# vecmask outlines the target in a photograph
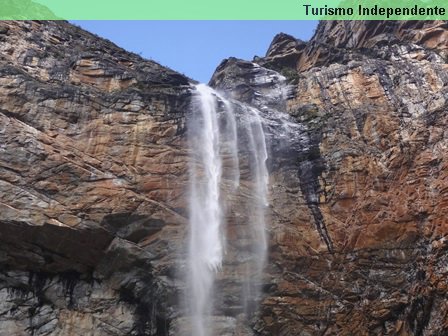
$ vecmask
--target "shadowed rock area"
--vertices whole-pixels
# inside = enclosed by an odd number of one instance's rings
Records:
[[[230,97],[267,113],[265,129],[269,141],[270,203],[268,211],[269,259],[263,280],[261,305],[244,326],[238,318],[238,310],[227,312],[217,311],[214,319],[221,335],[401,335],[448,335],[448,239],[448,112],[447,22],[443,21],[326,21],[320,23],[314,37],[307,43],[282,33],[275,37],[265,57],[250,62],[231,58],[220,63],[209,84]],[[0,335],[180,335],[186,329],[181,301],[184,282],[188,205],[188,148],[185,129],[190,107],[192,80],[158,64],[122,50],[111,43],[64,22],[21,22],[0,22]],[[242,192],[233,196],[228,231],[235,244],[241,243],[231,233],[248,216],[238,207],[253,196]],[[236,293],[232,290],[239,273],[231,274],[224,269],[220,278],[218,302],[234,302]],[[247,159],[242,152],[241,185],[245,185]]]

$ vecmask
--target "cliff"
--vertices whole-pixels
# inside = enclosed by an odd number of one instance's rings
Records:
[[[186,171],[186,149],[184,145],[184,112],[189,106],[188,79],[151,61],[146,61],[78,28],[63,22],[2,22],[1,27],[1,89],[0,209],[1,271],[0,335],[134,335],[163,334],[167,327],[165,320],[175,295],[168,295],[175,256],[173,252],[180,225],[185,226],[185,209],[182,184],[188,177]]]
[[[248,326],[237,327],[236,335],[448,335],[447,275],[448,145],[447,122],[448,77],[447,22],[321,21],[313,38],[307,43],[282,33],[275,37],[265,57],[250,62],[232,58],[221,62],[209,84],[239,101],[258,108],[288,115],[288,124],[280,126],[273,120],[267,129],[270,141],[269,263],[265,273],[261,307]],[[177,335],[175,327],[183,313],[178,301],[185,286],[179,261],[183,255],[187,226],[188,148],[185,129],[191,101],[191,80],[171,70],[127,52],[110,43],[64,22],[1,22],[0,27],[0,298],[0,335]],[[221,300],[232,301],[232,274],[223,276]],[[251,197],[237,194],[235,204]],[[231,228],[243,220],[234,215]],[[234,335],[231,329],[221,335]]]

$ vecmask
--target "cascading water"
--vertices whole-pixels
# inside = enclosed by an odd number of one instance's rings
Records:
[[[218,310],[222,316],[227,307],[213,307],[216,277],[226,277],[225,272],[233,273],[232,267],[236,267],[234,261],[227,263],[225,256],[226,246],[226,219],[237,216],[230,213],[232,206],[231,196],[242,193],[240,183],[240,152],[246,158],[249,175],[246,179],[244,190],[246,201],[246,223],[236,230],[242,241],[247,241],[244,251],[234,251],[233,255],[246,254],[248,258],[242,258],[245,265],[245,274],[240,278],[241,313],[248,313],[256,300],[260,279],[265,262],[267,248],[265,211],[268,201],[268,171],[266,165],[268,156],[262,118],[258,110],[244,105],[233,103],[225,99],[212,89],[202,84],[196,86],[193,102],[193,112],[188,125],[189,144],[191,153],[190,172],[190,233],[188,251],[188,309],[191,314],[191,336],[214,336],[212,317]]]
[[[221,267],[223,255],[223,245],[221,231],[222,212],[220,204],[220,185],[222,165],[220,154],[220,137],[218,125],[218,117],[216,111],[216,102],[211,90],[205,86],[197,86],[198,95],[195,110],[201,112],[190,124],[190,136],[194,131],[195,135],[190,145],[195,154],[197,162],[192,163],[190,169],[191,188],[190,205],[190,225],[189,260],[189,286],[191,290],[192,328],[195,335],[206,336],[206,331],[204,318],[210,311],[210,299],[215,272]]]
[[[248,236],[251,243],[249,250],[253,260],[246,264],[246,276],[244,280],[243,293],[243,302],[244,310],[247,315],[252,312],[259,287],[258,281],[260,280],[266,259],[267,243],[266,232],[265,209],[268,205],[268,189],[269,177],[266,164],[268,156],[265,137],[262,120],[259,114],[259,111],[253,108],[248,108],[249,121],[247,124],[246,129],[248,136],[250,152],[250,168],[253,181],[253,197],[249,203],[251,215],[250,221],[248,227]]]

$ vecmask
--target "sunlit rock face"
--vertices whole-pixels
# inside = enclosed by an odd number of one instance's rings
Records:
[[[187,223],[184,192],[188,180],[187,167],[187,149],[184,138],[185,114],[189,107],[189,79],[157,64],[125,51],[106,41],[64,22],[2,22],[1,26],[0,95],[0,230],[1,293],[0,335],[161,335],[167,333],[177,294],[173,282],[183,229]]]
[[[239,116],[252,107],[262,112],[267,143],[269,179],[267,217],[268,261],[261,282],[262,303],[247,322],[240,319],[241,308],[229,309],[210,319],[218,335],[448,335],[447,276],[448,145],[447,122],[448,80],[446,22],[321,22],[312,41],[302,42],[282,33],[276,37],[265,56],[253,62],[231,59],[222,62],[209,84],[234,103]],[[122,49],[65,22],[2,22],[0,30],[0,335],[181,335],[189,328],[182,302],[185,290],[188,221],[189,151],[186,128],[191,109],[192,80]],[[240,243],[236,230],[250,216],[243,207],[253,196],[249,191],[232,196],[227,219],[229,242]],[[235,289],[244,272],[223,270],[218,280],[220,289],[216,305],[237,302]],[[247,186],[249,156],[242,151],[240,157],[241,185]],[[229,263],[242,257],[228,252]]]
[[[447,131],[448,67],[446,63],[447,22],[321,22],[314,37],[306,46],[284,34],[279,34],[274,40],[266,57],[255,59],[256,64],[231,58],[222,63],[211,80],[211,85],[247,103],[257,105],[260,98],[259,92],[267,87],[277,88],[279,80],[266,81],[262,89],[258,76],[269,78],[269,71],[257,65],[267,66],[285,75],[287,79],[287,105],[284,110],[297,122],[295,134],[302,134],[301,140],[273,157],[271,169],[271,202],[273,217],[270,230],[270,267],[267,271],[273,282],[268,286],[256,329],[263,335],[438,335],[448,333],[446,296],[447,202]],[[292,63],[292,53],[297,61]]]

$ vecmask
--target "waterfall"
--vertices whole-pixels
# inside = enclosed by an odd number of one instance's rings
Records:
[[[216,106],[216,100],[210,88],[199,84],[197,88],[198,96],[193,110],[199,112],[190,123],[190,136],[194,132],[196,136],[193,141],[191,136],[190,148],[196,157],[197,162],[193,162],[190,166],[191,193],[190,198],[190,230],[189,253],[189,285],[191,292],[192,328],[196,336],[207,336],[204,318],[210,311],[210,299],[215,272],[221,267],[223,256],[223,240],[221,232],[222,212],[220,204],[220,185],[222,165],[220,154],[220,136]]]
[[[249,121],[247,124],[246,129],[248,136],[250,152],[250,168],[253,181],[253,199],[248,210],[252,213],[252,217],[248,226],[248,236],[251,242],[249,250],[254,260],[246,265],[246,278],[244,282],[243,293],[243,300],[244,310],[246,314],[250,314],[253,310],[259,287],[258,281],[260,280],[266,259],[267,244],[265,214],[265,209],[268,205],[268,188],[269,178],[266,163],[268,156],[265,137],[262,120],[259,114],[259,111],[254,108],[249,108]]]
[[[218,311],[222,316],[227,307],[214,307],[216,278],[229,276],[226,272],[234,274],[235,261],[226,261],[227,237],[227,219],[240,216],[232,211],[233,207],[245,206],[244,214],[246,222],[233,234],[241,235],[241,241],[249,241],[240,251],[233,246],[233,255],[246,254],[245,262],[245,273],[238,281],[240,285],[240,293],[234,296],[240,297],[241,313],[248,312],[256,299],[262,272],[266,260],[267,248],[265,209],[268,204],[268,172],[266,164],[268,154],[263,126],[263,118],[257,109],[227,100],[205,84],[195,86],[192,105],[192,113],[188,123],[188,133],[190,157],[189,231],[187,273],[187,308],[191,316],[191,336],[214,336],[212,317]],[[243,164],[245,168],[246,179],[244,188],[240,184]],[[240,162],[240,154],[247,158],[245,163]]]

